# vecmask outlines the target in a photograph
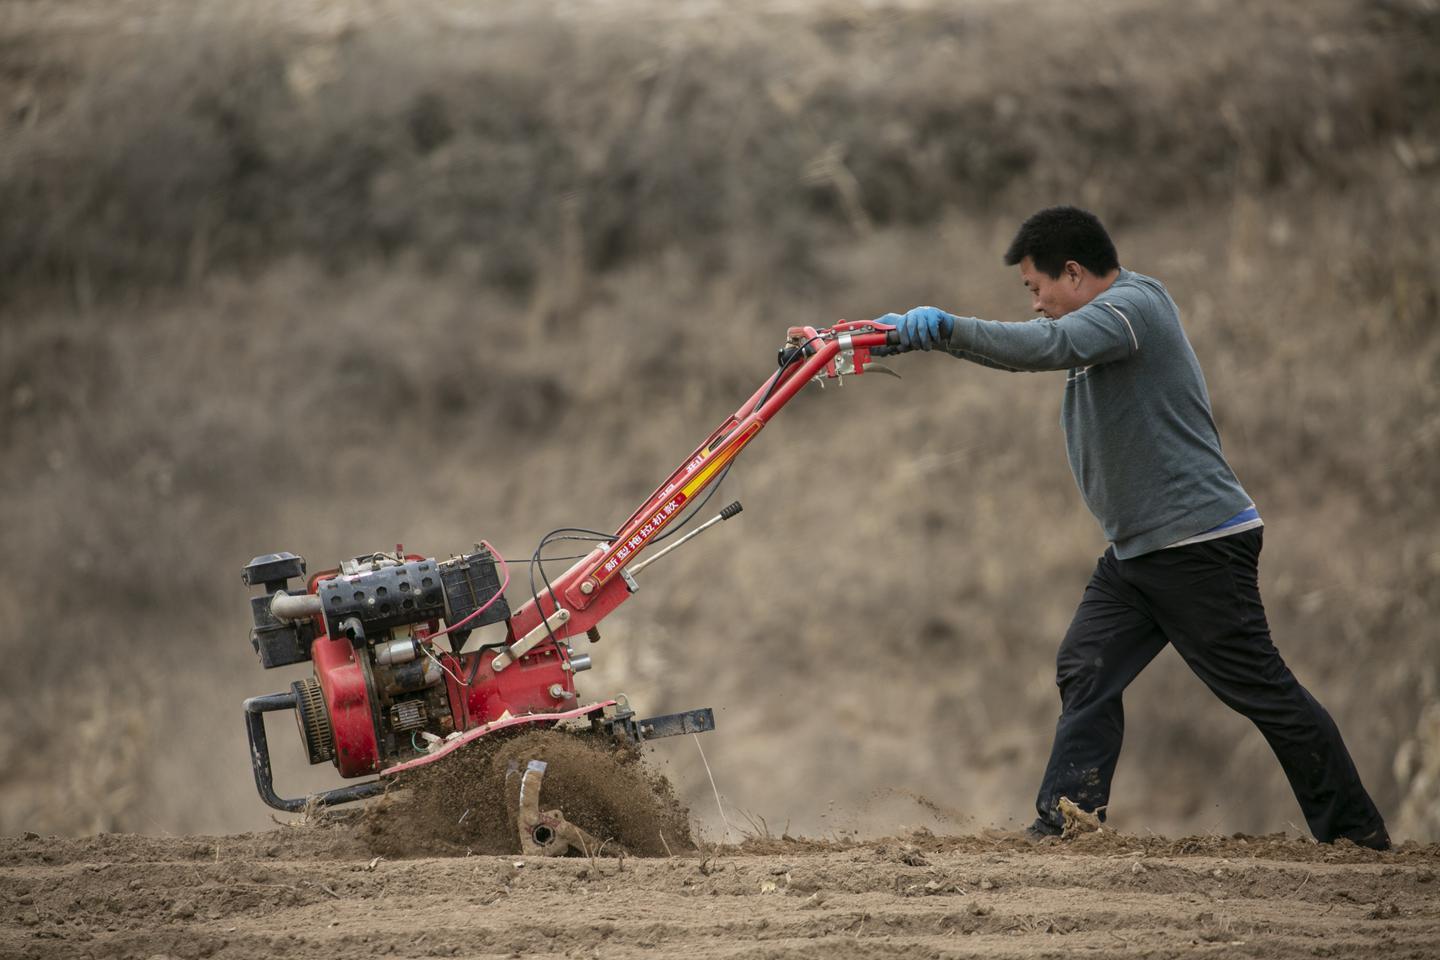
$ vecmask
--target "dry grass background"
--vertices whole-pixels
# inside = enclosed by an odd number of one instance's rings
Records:
[[[1085,13],[1045,0],[966,5],[685,6],[95,3],[10,3],[0,15],[0,492],[0,522],[12,568],[1,600],[0,830],[189,832],[252,828],[268,822],[250,782],[238,702],[285,685],[301,671],[262,672],[249,649],[241,566],[255,553],[292,548],[317,565],[396,543],[440,555],[485,537],[518,558],[553,526],[612,526],[766,375],[784,328],[930,303],[998,319],[1023,319],[1029,303],[998,257],[1017,221],[1040,204],[1076,200],[1108,220],[1127,265],[1168,282],[1204,364],[1228,454],[1268,522],[1262,582],[1279,649],[1336,718],[1397,836],[1440,839],[1440,337],[1435,328],[1440,250],[1440,11],[1424,0],[1258,5],[1226,0],[1180,5],[1118,0]],[[609,622],[584,693],[624,692],[653,712],[713,704],[721,725],[706,748],[730,804],[802,831],[885,830],[929,816],[906,798],[919,792],[960,822],[1026,818],[1057,708],[1051,658],[1102,542],[1066,471],[1057,420],[1061,375],[1009,376],[933,356],[898,358],[903,383],[877,377],[801,396],[740,461],[719,497],[744,499],[746,514],[665,563]],[[1134,685],[1112,819],[1128,831],[1282,830],[1301,817],[1264,742],[1166,654]],[[699,812],[714,809],[694,751],[682,742],[656,751]],[[287,757],[279,776],[291,789],[329,782]]]

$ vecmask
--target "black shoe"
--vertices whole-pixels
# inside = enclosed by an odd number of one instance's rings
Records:
[[[1379,851],[1385,851],[1391,849],[1392,845],[1387,830],[1383,825],[1371,832],[1359,837],[1349,837],[1353,842],[1360,846]]]
[[[1023,831],[1025,838],[1033,842],[1037,842],[1054,837],[1060,837],[1063,830],[1037,817],[1034,822]]]

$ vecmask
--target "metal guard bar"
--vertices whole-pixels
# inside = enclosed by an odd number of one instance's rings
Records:
[[[300,798],[282,798],[274,791],[273,778],[263,713],[296,709],[296,699],[293,693],[286,692],[253,697],[244,701],[245,719],[255,780],[258,792],[266,804],[276,809],[288,812],[300,812],[313,802],[328,806],[379,796],[389,785],[378,780],[336,788]]]

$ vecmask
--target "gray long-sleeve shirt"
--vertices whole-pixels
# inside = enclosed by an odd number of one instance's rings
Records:
[[[1068,370],[1061,416],[1071,470],[1086,502],[1121,560],[1136,557],[1210,529],[1250,506],[1251,501],[1224,458],[1201,368],[1180,324],[1178,309],[1161,282],[1122,268],[1116,282],[1087,305],[1056,320],[1037,319],[1027,323],[1005,323],[958,316],[946,349],[954,356],[1011,371]]]

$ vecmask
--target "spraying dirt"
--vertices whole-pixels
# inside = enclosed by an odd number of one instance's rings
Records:
[[[646,767],[640,751],[606,738],[557,730],[532,731],[509,737],[483,739],[474,746],[422,768],[398,782],[396,791],[365,811],[355,828],[360,839],[377,853],[392,857],[468,854],[511,854],[520,852],[510,781],[532,759],[546,762],[541,807],[561,809],[566,819],[598,839],[611,854],[621,851],[634,856],[663,856],[694,851],[687,810],[677,801],[667,779]]]

